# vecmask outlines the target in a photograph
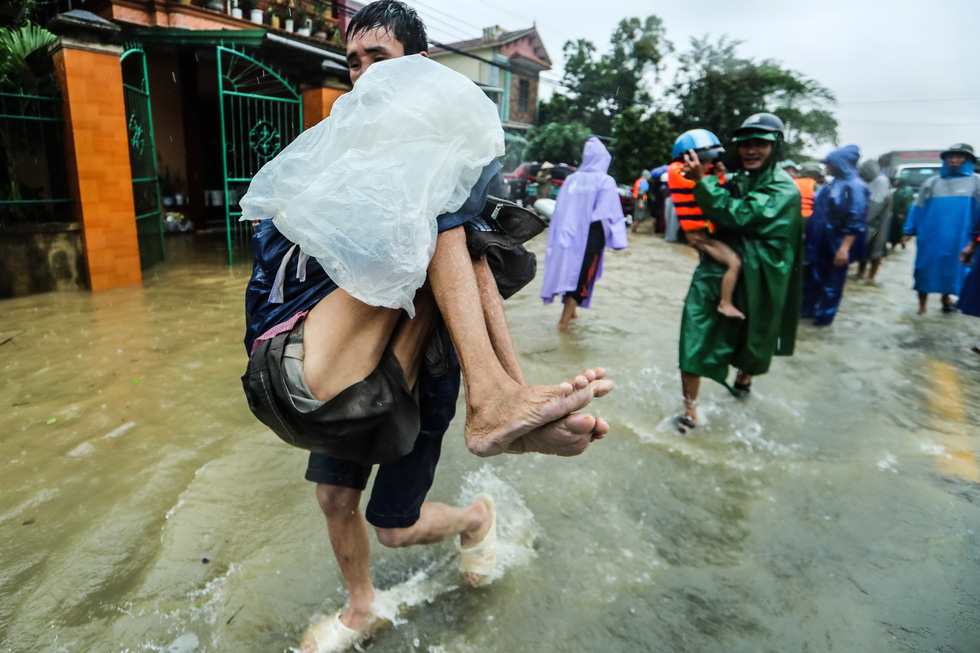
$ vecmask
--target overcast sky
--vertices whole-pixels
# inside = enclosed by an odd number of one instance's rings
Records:
[[[858,143],[865,155],[876,156],[889,150],[943,148],[962,140],[980,149],[980,12],[980,0],[829,0],[782,2],[770,0],[702,0],[698,2],[642,0],[407,0],[424,17],[432,39],[454,41],[480,36],[483,27],[498,24],[511,31],[536,24],[555,67],[546,77],[560,79],[564,41],[585,37],[604,51],[617,24],[623,17],[656,14],[664,20],[667,38],[680,50],[687,49],[690,37],[710,34],[713,41],[723,34],[744,42],[739,52],[754,59],[772,58],[831,89],[839,100],[834,112],[839,122],[840,144]],[[829,147],[813,154],[824,155]]]

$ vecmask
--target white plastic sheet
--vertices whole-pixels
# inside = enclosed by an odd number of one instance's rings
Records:
[[[478,87],[466,77],[417,54],[373,64],[357,82],[353,90],[335,101],[330,117],[304,132],[257,173],[241,203],[243,221],[271,219],[284,235],[317,261],[338,285],[354,297],[370,305],[401,308],[414,315],[412,301],[415,292],[423,283],[435,247],[436,215],[460,209],[485,165],[504,152],[503,133],[496,107]]]

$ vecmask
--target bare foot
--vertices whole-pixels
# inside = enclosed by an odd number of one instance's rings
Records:
[[[926,308],[924,307],[920,307],[918,310],[918,315],[922,315],[926,314]]]
[[[725,302],[720,302],[716,310],[727,317],[737,319],[745,319],[745,315],[732,304]]]
[[[604,438],[610,429],[609,424],[603,419],[580,413],[573,413],[565,418],[537,428],[512,442],[508,452],[513,453],[542,453],[568,457],[582,454],[592,441]]]
[[[592,367],[568,382],[551,386],[513,386],[502,390],[498,395],[479,405],[468,404],[464,434],[468,449],[480,457],[495,455],[505,452],[513,441],[539,427],[561,419],[586,406],[597,393],[606,394],[612,390],[612,382],[604,379],[605,369]]]
[[[573,312],[572,317],[572,319],[578,319],[579,317],[579,315],[577,309]]]
[[[571,331],[570,326],[568,322],[562,322],[560,321],[557,326],[557,331],[565,333]]]
[[[460,534],[460,547],[464,549],[471,548],[481,543],[488,533],[491,525],[489,508],[485,503],[479,501],[471,504],[468,508],[474,515],[475,518],[479,520],[476,527],[472,530],[465,531]],[[464,582],[470,585],[476,585],[484,576],[473,572],[466,572],[462,574]]]

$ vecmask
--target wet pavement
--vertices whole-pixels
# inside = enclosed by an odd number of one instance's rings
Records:
[[[465,452],[459,422],[448,433],[432,499],[453,502],[488,487],[501,502],[502,576],[482,591],[459,586],[453,543],[393,551],[372,542],[375,580],[399,617],[366,648],[377,652],[594,651],[980,651],[980,357],[965,350],[980,339],[980,320],[940,313],[937,296],[927,316],[915,316],[911,249],[887,259],[877,286],[849,281],[840,317],[829,329],[802,325],[797,355],[775,361],[771,373],[756,380],[752,399],[740,404],[713,382],[704,385],[701,426],[684,439],[670,432],[669,419],[681,409],[676,348],[681,304],[696,260],[693,251],[641,232],[627,251],[610,254],[591,311],[582,311],[569,336],[554,331],[560,308],[540,306],[536,282],[506,303],[516,343],[530,381],[553,382],[594,364],[606,366],[618,389],[593,407],[612,424],[612,433],[576,460],[530,455],[479,459]],[[144,287],[35,296],[0,303],[0,651],[282,651],[296,644],[312,615],[339,609],[346,597],[310,484],[302,480],[306,455],[279,442],[249,415],[238,379],[245,366],[243,300],[248,266],[228,267],[221,243],[183,235],[167,237],[169,261],[147,272]],[[532,244],[543,259],[543,237]]]

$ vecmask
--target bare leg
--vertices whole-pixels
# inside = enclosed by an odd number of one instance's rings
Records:
[[[863,260],[859,262],[857,275],[857,279],[861,279],[865,276],[865,272],[867,268],[867,260]]]
[[[503,306],[503,301],[500,295],[494,277],[485,258],[473,263],[483,307],[484,318],[493,349],[505,371],[512,379],[523,385],[525,380],[513,343]]]
[[[697,405],[700,391],[701,377],[692,373],[681,371],[682,390],[685,404],[685,414],[692,422],[697,423]]]
[[[331,545],[349,592],[349,601],[341,616],[341,621],[350,628],[358,630],[372,617],[371,608],[375,595],[370,573],[370,557],[367,524],[358,508],[362,491],[319,483],[316,488],[317,500],[326,518]],[[315,650],[315,643],[303,641],[301,651]]]
[[[494,352],[488,331],[474,269],[465,245],[465,236],[461,228],[441,232],[429,270],[429,279],[437,302],[459,356],[466,392],[467,414],[464,432],[469,450],[482,457],[505,452],[513,441],[537,427],[558,420],[583,407],[596,395],[592,383],[597,380],[597,371],[588,370],[567,383],[554,386],[522,386],[508,375]]]
[[[693,239],[692,246],[724,265],[728,268],[722,278],[719,303],[717,310],[727,317],[738,319],[745,319],[745,315],[734,306],[733,297],[741,269],[741,260],[737,253],[724,242],[704,235]],[[704,231],[691,233],[704,234]]]
[[[420,544],[430,544],[440,542],[459,535],[461,547],[467,548],[480,542],[488,532],[490,525],[487,504],[480,502],[475,502],[466,507],[457,507],[435,502],[426,502],[421,506],[419,520],[410,527],[389,529],[375,528],[379,542],[386,547],[405,547]],[[481,578],[476,574],[464,574],[465,583],[474,584]]]
[[[574,298],[566,296],[563,301],[563,309],[557,328],[561,332],[566,332],[570,331],[570,322],[575,316],[577,306],[577,302]]]
[[[876,276],[880,267],[882,263],[883,259],[880,258],[872,260],[870,269],[869,280],[871,281],[875,281]]]
[[[919,305],[918,314],[922,315],[926,314],[927,293],[922,292],[918,292],[918,297]]]

